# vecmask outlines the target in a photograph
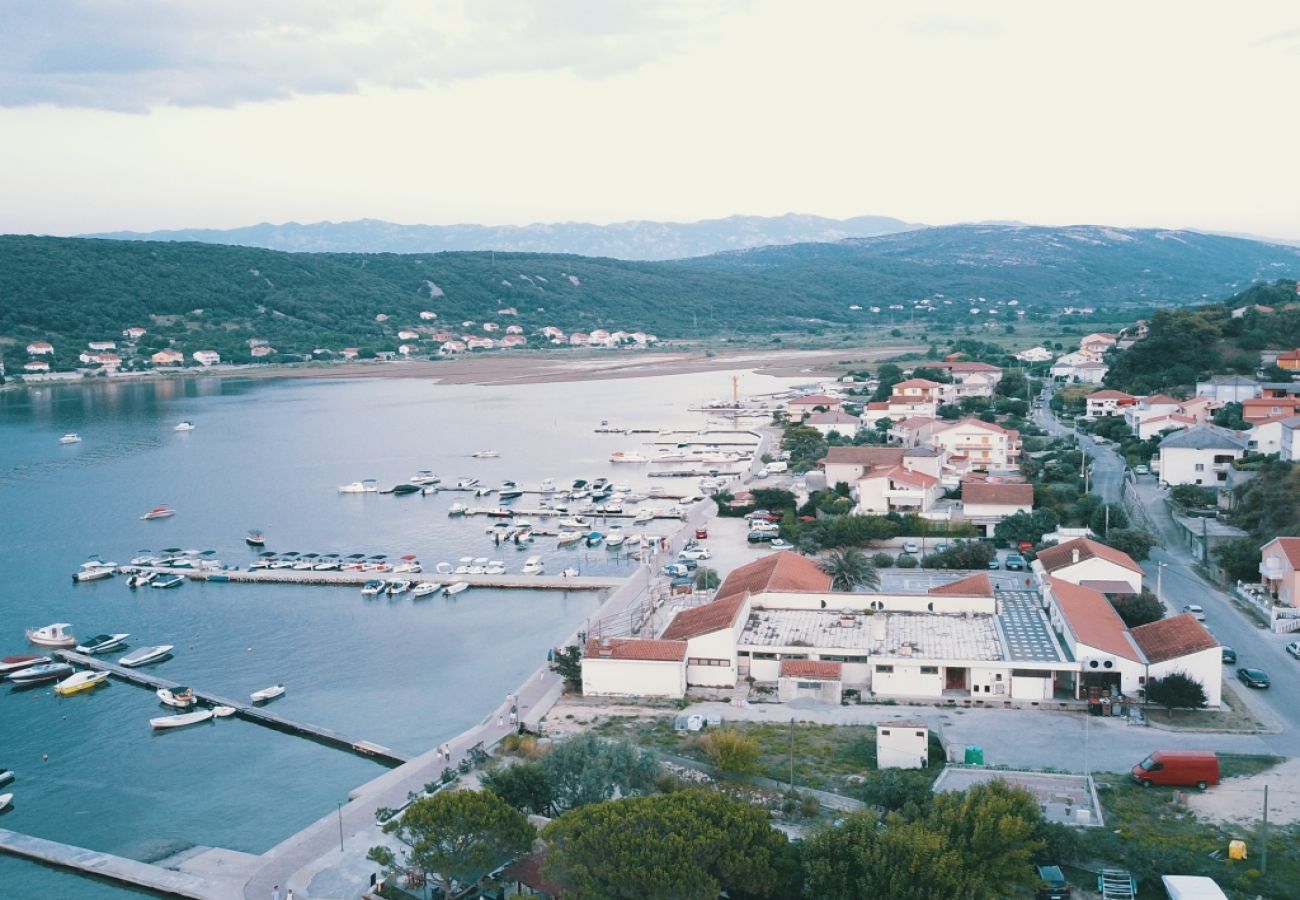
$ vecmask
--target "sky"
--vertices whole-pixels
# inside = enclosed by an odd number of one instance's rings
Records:
[[[0,4],[0,232],[58,234],[370,218],[426,224],[655,220],[688,221],[738,214],[886,215],[929,224],[984,220],[1195,228],[1300,239],[1300,3],[1099,2],[1095,3],[774,0],[7,0]]]

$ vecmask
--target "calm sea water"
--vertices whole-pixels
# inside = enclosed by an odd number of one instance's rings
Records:
[[[337,485],[373,476],[386,488],[428,468],[448,482],[469,474],[492,486],[509,477],[529,487],[550,476],[559,483],[602,475],[641,486],[679,481],[645,478],[646,466],[610,466],[611,450],[655,451],[640,444],[650,436],[593,434],[602,419],[626,427],[703,427],[687,406],[728,392],[730,372],[695,375],[502,387],[448,386],[412,379],[242,381],[232,379],[66,386],[0,393],[0,655],[28,652],[22,629],[60,621],[73,623],[78,637],[125,630],[132,645],[175,644],[175,657],[154,669],[161,676],[237,697],[278,681],[289,687],[275,708],[286,715],[411,753],[419,753],[476,723],[598,607],[599,594],[472,589],[454,598],[366,600],[353,588],[188,583],[176,590],[128,590],[121,578],[73,586],[69,575],[92,553],[123,563],[142,548],[211,548],[226,563],[245,565],[254,557],[242,539],[249,528],[264,529],[271,550],[417,554],[427,567],[467,555],[502,559],[513,573],[532,552],[545,556],[549,572],[574,564],[584,573],[624,571],[631,563],[607,551],[561,551],[544,538],[524,552],[492,546],[485,519],[449,519],[446,508],[467,494],[429,496],[339,495]],[[352,788],[383,771],[365,759],[233,719],[173,732],[153,734],[146,720],[164,712],[151,692],[120,683],[63,699],[46,687],[24,690],[0,682],[0,767],[17,771],[15,807],[0,816],[1,827],[145,860],[198,843],[260,853],[331,809]],[[125,897],[131,891],[0,856],[0,893],[7,896]],[[789,382],[748,374],[746,392],[778,390]],[[179,510],[172,519],[144,522],[138,517],[160,503]],[[500,450],[500,459],[472,459],[482,447]],[[79,432],[82,444],[59,445],[64,432]],[[192,433],[172,431],[182,419],[196,423]]]

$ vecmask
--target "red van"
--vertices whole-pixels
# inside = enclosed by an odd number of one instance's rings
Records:
[[[1132,775],[1137,782],[1145,787],[1153,785],[1170,786],[1194,786],[1202,790],[1220,782],[1220,765],[1216,754],[1212,751],[1182,750],[1158,750],[1132,768]]]

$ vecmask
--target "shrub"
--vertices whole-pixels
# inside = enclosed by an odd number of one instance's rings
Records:
[[[912,569],[918,567],[918,562],[914,556],[900,556],[895,562],[896,567],[904,569]]]
[[[894,565],[894,558],[891,554],[883,552],[877,552],[872,557],[872,563],[877,568],[888,568]]]
[[[723,771],[735,774],[750,774],[757,770],[761,748],[757,739],[730,728],[712,731],[699,740],[699,747],[709,758],[713,764]]]

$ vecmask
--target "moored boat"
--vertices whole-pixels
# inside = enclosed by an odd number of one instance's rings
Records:
[[[220,705],[213,707],[212,711],[215,717],[222,718],[228,717],[234,715],[237,711],[236,707]]]
[[[188,421],[183,421],[174,426],[173,430],[177,432],[186,432],[194,430],[195,427],[193,423]]]
[[[127,633],[120,633],[116,634],[100,634],[83,641],[74,648],[78,652],[91,655],[103,653],[119,648],[130,634]]]
[[[387,493],[402,496],[421,492],[422,488],[418,485],[407,483],[398,483],[384,493]]]
[[[152,728],[159,730],[173,728],[182,727],[207,721],[214,717],[214,710],[197,710],[192,712],[169,716],[151,718],[149,721]]]
[[[442,588],[442,584],[435,582],[420,582],[411,589],[412,598],[419,598],[428,596],[433,594]]]
[[[376,479],[366,479],[361,481],[355,481],[345,485],[339,486],[338,493],[353,493],[357,494],[378,492],[378,485]]]
[[[0,677],[37,665],[47,663],[51,661],[49,656],[30,654],[7,656],[0,660]]]
[[[108,679],[109,673],[105,671],[96,671],[86,670],[75,674],[57,683],[54,687],[55,693],[65,697],[81,692],[91,690]]]
[[[148,585],[158,576],[157,572],[136,571],[129,575],[126,580],[126,584],[129,588],[134,589]]]
[[[161,575],[150,582],[149,587],[157,589],[169,589],[177,587],[184,583],[185,579],[182,575]]]
[[[168,518],[176,515],[176,511],[170,507],[164,506],[157,506],[139,518],[146,521]]]
[[[39,645],[60,648],[72,647],[78,642],[70,630],[72,626],[67,623],[55,623],[43,627],[26,629],[26,636],[29,642]]]
[[[489,449],[476,450],[471,456],[474,458],[483,459],[490,459],[499,458],[500,455],[498,451]]]
[[[374,596],[383,592],[386,588],[386,582],[380,579],[370,579],[364,583],[361,590],[362,596]]]
[[[529,575],[536,575],[541,574],[544,568],[544,564],[541,556],[534,555],[529,557],[526,561],[522,569],[522,574]]]
[[[588,547],[599,545],[604,539],[604,535],[597,531],[590,531],[586,537],[586,543]]]
[[[286,690],[284,684],[278,684],[250,693],[250,699],[255,703],[264,703],[282,696]]]
[[[454,582],[447,585],[444,589],[444,596],[451,596],[467,590],[469,588],[469,584],[465,582]]]
[[[11,682],[21,685],[32,684],[64,678],[73,674],[74,670],[70,664],[59,662],[52,662],[26,668],[10,674],[9,678]]]
[[[469,476],[461,476],[456,483],[456,489],[469,490],[477,487],[479,483],[479,479]]]
[[[14,795],[13,793],[0,794],[0,811],[2,811],[8,807],[12,802]]]
[[[248,531],[245,540],[246,544],[253,547],[261,547],[265,546],[265,540],[262,530],[253,529]]]
[[[15,779],[15,773],[11,770],[0,768],[0,786],[6,785]]]
[[[614,451],[610,456],[610,463],[644,463],[649,461],[647,457],[640,453],[634,451],[630,452]]]
[[[410,483],[421,486],[436,485],[442,480],[430,470],[420,470],[417,474],[409,479]]]
[[[410,589],[411,582],[403,579],[394,579],[387,584],[386,593],[391,596],[397,595],[405,592]]]
[[[137,667],[161,660],[169,655],[174,645],[157,645],[138,648],[119,659],[119,664],[125,667],[132,668]]]
[[[448,516],[457,516],[464,515],[468,510],[467,506],[459,502],[453,502],[448,509]]]
[[[106,562],[97,559],[92,559],[82,564],[76,573],[72,577],[74,582],[81,582],[97,580],[108,578],[114,574],[116,567],[116,563]]]
[[[83,439],[76,433],[65,433],[59,440],[59,444],[69,444],[80,443]]]
[[[192,689],[188,687],[178,686],[172,689],[161,688],[156,691],[156,695],[163,704],[177,708],[186,709],[194,706],[196,699]]]
[[[563,530],[558,533],[557,538],[557,545],[564,546],[579,542],[584,539],[584,533],[576,530]]]

